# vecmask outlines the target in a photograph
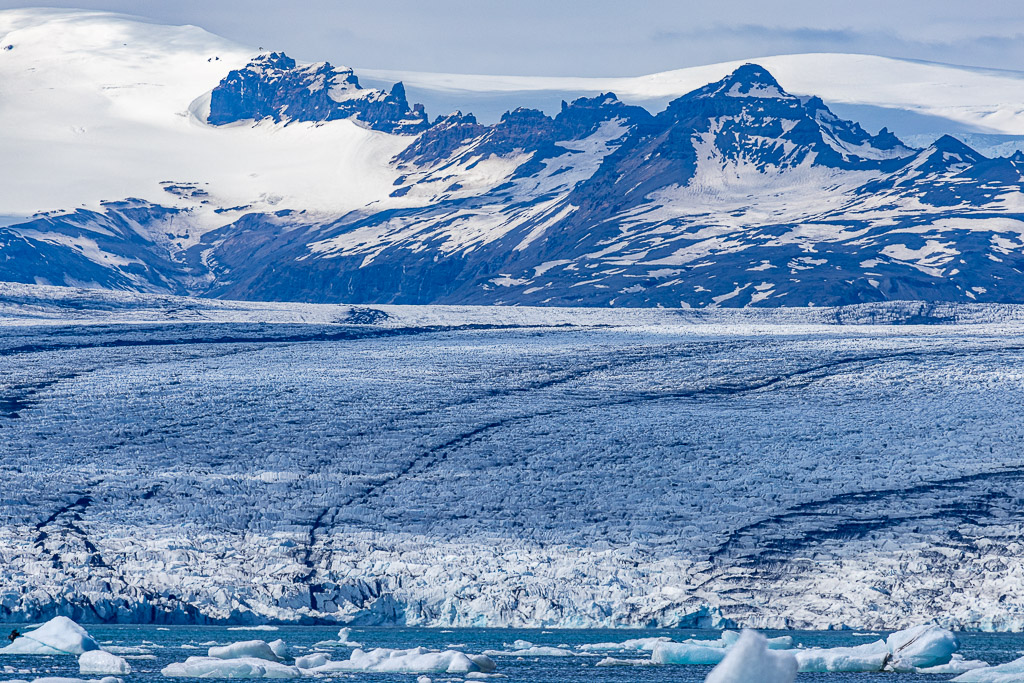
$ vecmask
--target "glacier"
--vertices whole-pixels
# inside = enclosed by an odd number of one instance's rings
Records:
[[[760,310],[598,309],[309,305],[234,302],[5,284],[0,289],[0,425],[4,443],[0,469],[0,619],[28,623],[60,615],[87,622],[541,627],[824,628],[894,629],[929,621],[950,629],[1022,630],[1024,611],[1012,598],[1021,568],[1019,497],[1021,306],[874,304],[841,308]]]

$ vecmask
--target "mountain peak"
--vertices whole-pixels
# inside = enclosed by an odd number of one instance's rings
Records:
[[[282,52],[259,54],[243,68],[230,71],[211,92],[210,109],[207,121],[215,126],[248,119],[257,120],[268,118],[277,122],[304,121],[318,122],[349,118],[373,129],[400,134],[416,134],[430,126],[421,105],[409,106],[403,83],[397,82],[389,93],[361,87],[352,69],[345,67],[335,67],[328,62],[300,65]]]
[[[768,70],[757,64],[749,63],[741,66],[717,83],[721,86],[713,93],[736,97],[781,98],[789,96]]]

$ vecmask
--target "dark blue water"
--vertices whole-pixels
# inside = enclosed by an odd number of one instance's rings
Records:
[[[253,639],[270,641],[281,637],[300,655],[312,650],[316,642],[337,639],[337,627],[281,627],[275,631],[230,631],[223,627],[175,627],[87,625],[90,634],[105,646],[145,648],[151,658],[141,659],[126,655],[134,670],[125,683],[160,680],[166,683],[182,680],[161,677],[160,670],[169,663],[185,660],[188,656],[205,655],[210,643],[222,644]],[[667,636],[676,641],[691,637],[717,639],[721,632],[686,630],[611,630],[472,629],[354,628],[350,638],[368,647],[408,648],[418,646],[442,650],[455,645],[464,652],[477,653],[490,649],[501,650],[519,638],[540,645],[575,647],[584,643],[617,642],[638,637]],[[660,666],[656,667],[594,667],[604,655],[587,657],[495,657],[499,672],[508,676],[508,680],[533,683],[672,682],[702,683],[711,667]],[[997,665],[1024,655],[1024,634],[967,634],[958,634],[961,644],[960,652],[968,659],[981,659]],[[80,677],[75,657],[0,656],[0,671],[13,666],[18,673],[0,673],[0,681],[52,676]],[[828,681],[859,681],[865,683],[880,681],[947,681],[954,676],[881,673],[799,674],[797,682]],[[770,632],[765,635],[792,635],[797,643],[807,646],[835,647],[869,643],[885,634],[855,635],[848,632]],[[338,678],[364,680],[368,682],[399,681],[410,683],[416,678],[407,674],[354,674],[340,674]],[[650,653],[607,653],[618,658],[647,658]],[[462,680],[462,675],[430,674],[434,681]],[[349,649],[331,649],[333,659],[347,659]],[[7,634],[13,626],[0,626],[0,634]]]

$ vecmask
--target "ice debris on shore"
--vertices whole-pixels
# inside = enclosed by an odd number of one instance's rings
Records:
[[[0,655],[80,655],[85,652],[100,649],[99,644],[90,636],[86,630],[67,617],[59,616],[48,621],[39,627],[19,636],[9,645],[0,649]]]
[[[126,675],[131,673],[132,669],[127,660],[119,656],[103,650],[91,650],[81,654],[78,661],[80,674]]]
[[[797,673],[797,661],[791,650],[777,651],[770,649],[768,638],[751,630],[744,630],[730,647],[724,658],[707,676],[706,683],[748,683],[753,680],[762,683],[793,683]]]

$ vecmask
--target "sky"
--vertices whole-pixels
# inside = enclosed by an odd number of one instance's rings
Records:
[[[1024,0],[791,0],[784,2],[741,0],[381,0],[351,3],[345,0],[42,0],[39,5],[111,10],[145,17],[163,23],[194,24],[243,44],[284,51],[303,61],[328,61],[361,68],[513,75],[592,76],[631,76],[717,62],[801,52],[853,52],[1024,71]],[[0,8],[26,7],[26,3],[0,0]]]

